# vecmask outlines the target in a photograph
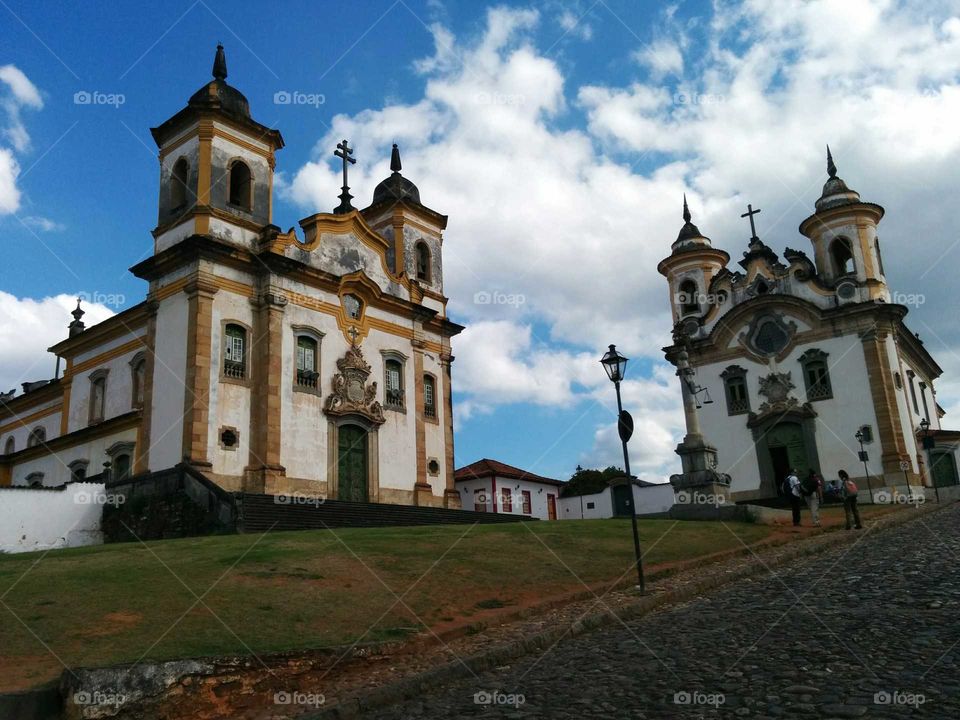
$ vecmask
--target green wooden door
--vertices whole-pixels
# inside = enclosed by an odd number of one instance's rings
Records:
[[[935,486],[942,487],[954,485],[958,483],[957,470],[954,455],[950,452],[945,453],[931,453],[932,471]]]
[[[777,453],[782,458],[784,450],[789,468],[797,469],[798,477],[802,479],[809,473],[810,467],[807,450],[804,442],[802,428],[798,423],[781,423],[770,431],[767,438],[767,444],[770,449],[775,469],[777,465]],[[784,477],[777,477],[776,482],[781,483]],[[780,452],[776,452],[778,448],[783,448]]]
[[[368,482],[367,433],[363,428],[353,425],[344,425],[339,428],[338,457],[338,499],[355,502],[368,502]]]

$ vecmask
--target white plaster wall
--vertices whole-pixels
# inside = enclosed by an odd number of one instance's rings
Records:
[[[20,414],[25,417],[45,409],[60,405],[63,400],[58,397],[55,401],[31,408],[18,415],[14,415],[5,421],[5,427],[10,428],[0,436],[0,453],[2,453],[8,438],[13,437],[15,442],[15,452],[26,448],[30,433],[37,427],[44,427],[48,441],[60,435],[60,423],[61,413],[57,412],[37,420],[30,421],[24,424],[19,421]]]
[[[136,327],[131,327],[128,332],[97,345],[85,352],[78,354],[74,359],[74,365],[85,362],[90,359],[119,347],[145,335],[145,328],[142,324]]]
[[[46,490],[0,488],[0,552],[15,553],[97,544],[102,544],[101,523],[105,485],[93,483],[73,483],[58,491]]]
[[[637,513],[641,515],[646,514],[667,512],[674,505],[675,497],[672,485],[667,483],[654,486],[633,486],[633,494]]]
[[[138,348],[74,376],[71,391],[68,430],[72,432],[86,427],[90,424],[89,419],[91,392],[90,376],[101,370],[107,370],[105,411],[103,420],[107,420],[133,410],[133,375],[130,363],[134,356],[144,348]]]
[[[15,465],[12,470],[12,484],[18,486],[26,486],[26,477],[35,472],[42,472],[44,476],[43,487],[54,487],[67,483],[70,479],[69,464],[78,459],[88,460],[87,475],[99,474],[103,469],[103,463],[109,460],[106,450],[116,442],[135,442],[137,433],[135,427],[123,431],[75,445],[69,448]]]
[[[158,471],[172,467],[183,460],[182,441],[184,407],[188,302],[186,295],[182,291],[160,301],[156,321],[156,342],[153,384],[149,465],[151,470]]]
[[[442,495],[446,488],[445,433],[447,408],[444,402],[444,385],[445,379],[442,367],[436,355],[430,352],[425,352],[423,357],[424,373],[429,373],[433,375],[435,380],[435,403],[437,415],[437,423],[425,421],[425,444],[426,462],[429,469],[430,458],[436,459],[440,467],[439,474],[430,476],[428,469],[427,479],[430,484],[434,495]]]
[[[254,328],[254,309],[247,297],[222,289],[213,298],[210,363],[210,390],[208,440],[208,456],[213,464],[213,472],[228,475],[241,475],[249,460],[250,442],[250,422],[252,402],[252,390],[250,386],[220,381],[223,358],[223,327],[226,322],[236,321],[249,328]],[[236,428],[239,433],[240,440],[234,450],[226,450],[219,446],[219,429],[224,426]],[[247,343],[247,369],[248,379],[255,371],[254,367],[257,360],[254,345],[255,339],[253,331],[248,330]]]
[[[796,386],[791,394],[802,403],[807,400],[801,365],[798,359],[807,349],[817,348],[827,353],[834,398],[811,403],[817,414],[817,448],[823,477],[833,477],[838,469],[844,468],[854,476],[863,470],[857,456],[858,446],[853,434],[864,424],[873,426],[875,441],[865,447],[870,457],[869,468],[873,475],[880,471],[881,448],[877,434],[877,424],[861,340],[855,335],[824,340],[797,346],[785,360],[774,367],[757,363],[746,357],[715,363],[697,368],[696,382],[708,388],[714,402],[698,410],[702,430],[707,441],[718,448],[719,470],[732,476],[732,491],[738,492],[758,489],[760,484],[760,472],[751,431],[747,426],[748,414],[728,416],[723,381],[719,374],[727,367],[736,364],[747,369],[747,382],[752,411],[756,412],[765,398],[759,394],[759,378],[774,371],[791,373],[791,380]]]
[[[530,517],[548,520],[548,495],[552,495],[556,498],[557,518],[561,519],[561,500],[559,496],[559,487],[544,483],[500,477],[496,478],[495,504],[496,512],[517,515],[523,515],[523,490],[529,491],[531,495],[531,510]],[[489,495],[492,486],[491,477],[456,481],[455,486],[460,493],[462,508],[466,510],[474,510],[474,502],[475,490],[482,490]],[[505,489],[510,491],[512,500],[511,510],[507,513],[502,502],[502,494]],[[494,503],[488,500],[488,505],[485,511],[494,512]]]
[[[603,519],[613,517],[612,493],[609,488],[599,493],[559,499],[558,517],[565,520],[582,519]],[[587,505],[593,504],[592,508]]]

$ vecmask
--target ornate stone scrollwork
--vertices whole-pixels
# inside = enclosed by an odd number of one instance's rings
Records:
[[[759,393],[767,398],[760,406],[759,411],[761,415],[771,412],[782,412],[799,407],[799,399],[790,396],[790,391],[796,388],[792,381],[790,372],[783,373],[773,373],[759,379],[760,388]]]
[[[329,415],[339,416],[351,414],[361,415],[374,424],[384,424],[385,419],[381,403],[376,400],[377,390],[377,382],[366,383],[372,371],[370,365],[364,360],[360,348],[352,345],[337,363],[339,371],[332,380],[332,393],[325,399],[324,412]]]

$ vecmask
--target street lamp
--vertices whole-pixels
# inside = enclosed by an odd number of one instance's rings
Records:
[[[930,422],[925,416],[920,422],[920,428],[923,434],[923,447],[926,456],[928,472],[935,491],[936,501],[940,504],[939,491],[933,469],[932,461],[929,450],[934,446],[934,440],[930,433]]]
[[[612,343],[600,361],[604,368],[609,378],[615,384],[618,412],[618,432],[622,445],[625,472],[630,493],[630,509],[638,582],[638,587],[641,593],[645,593],[645,585],[639,536],[637,524],[632,477],[630,469],[627,445],[633,431],[633,420],[629,413],[623,410],[619,383],[623,380],[628,359],[620,354]]]
[[[867,480],[870,503],[874,504],[874,498],[872,491],[871,480],[867,465],[868,456],[864,448],[864,443],[865,437],[862,429],[858,429],[855,436],[860,445],[859,459],[863,462],[865,474]]]

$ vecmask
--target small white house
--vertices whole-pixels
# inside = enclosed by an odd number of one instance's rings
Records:
[[[625,482],[615,482],[599,493],[562,498],[560,502],[560,518],[565,520],[574,519],[603,519],[618,516],[629,516],[631,507],[630,496]],[[674,503],[674,492],[671,483],[654,483],[637,479],[633,483],[633,505],[638,516],[667,514]]]
[[[460,495],[461,507],[466,510],[524,515],[544,520],[554,520],[559,518],[560,490],[565,483],[561,481],[536,475],[495,460],[483,459],[455,471],[455,486]]]

